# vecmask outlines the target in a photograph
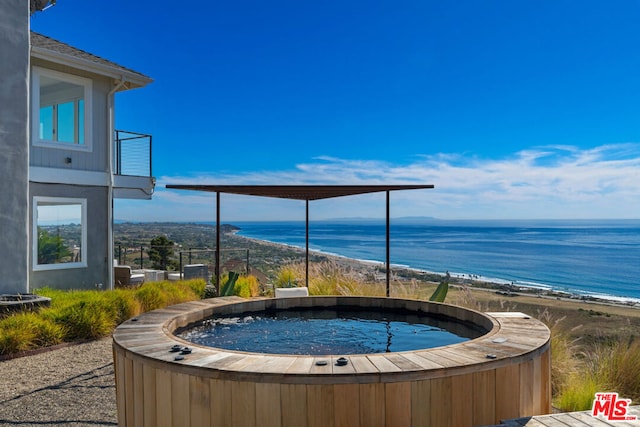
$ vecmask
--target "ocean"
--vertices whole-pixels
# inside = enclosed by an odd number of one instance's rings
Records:
[[[398,220],[391,219],[390,258],[392,264],[422,270],[462,276],[472,275],[489,281],[562,291],[578,295],[588,295],[617,300],[640,300],[640,220],[564,220],[496,221]],[[311,250],[362,260],[385,262],[385,221],[363,220],[310,221],[309,242]],[[305,248],[305,223],[301,222],[242,222],[233,224],[241,228],[239,235]]]

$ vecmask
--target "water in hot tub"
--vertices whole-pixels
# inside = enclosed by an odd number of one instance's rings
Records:
[[[244,314],[238,317],[223,317],[207,319],[191,329],[180,332],[176,335],[194,343],[229,350],[275,354],[322,355],[366,354],[415,350],[460,343],[481,335],[481,331],[458,322],[433,318],[427,315],[336,310],[310,310],[298,311],[287,310],[267,313],[263,312]]]

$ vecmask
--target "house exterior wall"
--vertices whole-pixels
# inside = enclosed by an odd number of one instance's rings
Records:
[[[34,58],[31,63],[32,67],[39,67],[81,77],[92,79],[92,98],[91,121],[92,132],[91,151],[85,151],[73,150],[64,148],[65,144],[62,143],[55,147],[45,147],[30,145],[30,166],[88,171],[104,172],[108,170],[108,156],[109,150],[107,114],[107,98],[110,87],[110,78],[93,74],[65,66]],[[66,163],[67,158],[71,158],[71,163]],[[37,90],[33,86],[31,90]]]
[[[2,81],[0,88],[0,177],[2,200],[0,204],[0,287],[0,293],[24,293],[28,291],[28,214],[29,210],[28,189],[29,142],[28,109],[29,87],[28,83],[29,69],[29,2],[22,0],[1,0],[0,5],[0,74]]]
[[[44,287],[50,287],[58,289],[96,289],[96,284],[103,284],[102,289],[109,289],[109,269],[111,265],[112,256],[108,254],[109,229],[108,224],[108,211],[111,207],[108,197],[108,187],[90,187],[69,185],[30,183],[30,200],[37,196],[68,198],[81,198],[87,200],[87,267],[56,270],[30,271],[30,287],[31,291]],[[29,230],[33,230],[33,215],[29,220]],[[29,255],[29,261],[33,267],[33,257],[30,250]]]

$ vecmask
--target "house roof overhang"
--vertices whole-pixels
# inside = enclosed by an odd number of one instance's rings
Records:
[[[149,77],[136,71],[54,39],[35,32],[31,32],[31,57],[69,66],[81,70],[113,78],[117,83],[124,83],[118,87],[120,91],[137,88],[145,86],[154,81]]]

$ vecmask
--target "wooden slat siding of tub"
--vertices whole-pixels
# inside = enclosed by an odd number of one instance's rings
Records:
[[[542,368],[541,379],[541,393],[542,397],[541,402],[541,410],[545,413],[551,412],[552,408],[552,404],[551,399],[552,399],[551,380],[551,352],[550,350],[541,355]]]
[[[156,385],[155,396],[157,413],[156,417],[157,425],[159,427],[165,426],[170,427],[172,422],[172,403],[171,372],[160,369],[155,369],[156,379]]]
[[[196,426],[209,426],[211,423],[210,387],[209,380],[201,377],[193,376],[189,376],[190,407],[191,425]]]
[[[157,416],[156,395],[156,369],[146,364],[143,364],[143,382],[144,380],[143,394],[144,398],[143,411],[144,420],[143,425],[145,427],[154,427],[158,425],[156,414]]]
[[[360,408],[359,412],[360,422],[360,426],[369,426],[373,427],[380,426],[385,426],[385,401],[384,384],[380,383],[372,383],[368,384],[359,384],[360,392]]]
[[[171,377],[171,400],[172,426],[188,426],[191,424],[190,401],[189,380],[189,376],[182,373],[172,372]]]
[[[306,387],[307,389],[307,426],[312,427],[330,427],[335,424],[334,385],[310,385]]]
[[[411,382],[401,382],[399,383],[385,383],[385,408],[386,426],[403,427],[411,427]]]
[[[500,420],[516,418],[520,413],[520,369],[518,364],[509,365],[496,369],[496,419]]]
[[[492,424],[496,421],[495,412],[496,387],[495,382],[495,370],[486,370],[478,372],[472,374],[473,402],[473,425],[479,426]]]
[[[211,425],[217,427],[232,426],[232,405],[231,401],[232,391],[232,381],[221,380],[217,379],[210,379],[210,386],[211,410]]]
[[[431,397],[430,391],[431,389],[431,380],[422,380],[420,381],[413,381],[411,384],[411,411],[412,425],[430,427],[431,423],[430,407]]]
[[[452,399],[451,406],[452,424],[455,426],[464,426],[477,425],[473,423],[473,413],[469,409],[469,405],[475,404],[474,395],[475,391],[473,385],[473,374],[464,374],[451,377]]]
[[[279,427],[282,421],[281,404],[280,395],[281,397],[281,385],[276,383],[256,383],[256,416],[257,424],[262,427]]]
[[[533,376],[533,361],[529,360],[519,364],[520,378],[520,410],[522,414],[529,414],[533,415],[537,414],[537,408],[533,408],[533,402],[534,382],[536,381]]]
[[[353,408],[360,408],[360,389],[358,384],[342,384],[334,386],[334,405],[335,427],[343,427],[360,426],[360,411]]]
[[[133,373],[134,401],[134,425],[139,426],[144,426],[144,374],[143,376],[144,366],[140,359],[134,359],[132,366]]]
[[[232,409],[232,426],[241,426],[252,427],[258,425],[256,422],[256,405],[255,403],[257,399],[262,399],[262,396],[256,396],[256,390],[255,383],[240,381],[233,381],[231,384],[231,396],[226,398]]]
[[[128,406],[126,403],[125,376],[124,361],[125,353],[122,351],[117,351],[115,347],[113,351],[115,379],[117,412],[119,426],[123,426],[126,425],[126,407]]]
[[[307,422],[307,386],[303,384],[281,384],[280,402],[281,406],[282,422],[282,427],[296,427],[305,426]]]
[[[433,379],[430,381],[431,385],[429,406],[430,418],[430,425],[434,427],[447,427],[452,426],[452,405],[453,401],[452,386],[452,377],[444,377],[442,378]]]

